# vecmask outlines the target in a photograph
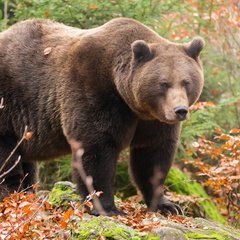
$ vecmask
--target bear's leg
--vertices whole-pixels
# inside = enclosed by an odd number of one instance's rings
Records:
[[[90,148],[84,147],[84,153],[82,157],[82,162],[73,152],[73,181],[77,183],[77,189],[83,200],[84,201],[89,194],[89,192],[84,182],[81,177],[79,170],[79,166],[81,169],[81,161],[84,171],[87,176],[91,176],[93,181],[92,183],[94,190],[103,192],[99,198],[101,205],[106,215],[110,216],[117,215],[123,215],[123,213],[119,212],[116,207],[114,201],[114,194],[113,185],[115,177],[116,163],[118,155],[118,152],[111,147],[106,144],[96,144]],[[88,209],[89,213],[93,215],[98,215],[102,214],[100,210],[94,205],[92,210]]]
[[[116,164],[120,151],[129,145],[133,137],[137,123],[137,119],[117,95],[111,94],[102,99],[97,92],[97,96],[93,95],[94,99],[90,98],[89,100],[95,100],[83,107],[85,104],[81,98],[76,103],[68,104],[64,107],[63,122],[63,129],[71,147],[72,151],[73,181],[77,183],[77,189],[81,196],[83,202],[90,193],[81,177],[78,169],[82,161],[82,165],[86,175],[92,177],[92,184],[95,191],[103,191],[99,198],[102,207],[106,215],[110,216],[115,215],[124,215],[116,207],[114,201],[114,188],[113,186],[115,178]],[[102,214],[94,203],[93,210],[89,209],[89,213],[95,215]],[[83,104],[82,108],[77,110],[73,109],[74,114],[70,113],[70,109],[69,106],[78,106],[82,102]],[[79,148],[79,141],[84,152],[81,161],[77,155]],[[68,116],[77,117],[72,119]]]
[[[178,126],[164,124],[162,123],[153,123],[150,122],[146,123],[139,123],[135,136],[131,145],[130,154],[130,172],[134,182],[141,192],[149,210],[154,211],[161,210],[162,214],[170,213],[173,214],[181,214],[182,212],[179,206],[176,205],[167,200],[164,196],[164,183],[173,161],[177,147],[179,128]]]
[[[34,188],[32,188],[33,185],[37,183],[38,179],[38,166],[37,162],[23,162],[22,165],[24,173],[25,179],[24,177],[23,188],[29,190],[27,191],[35,192]]]
[[[24,173],[21,160],[20,161],[9,173],[5,174],[16,162],[18,159],[20,155],[18,151],[18,150],[14,152],[12,156],[3,168],[0,173],[1,178],[0,179],[0,200],[1,200],[6,196],[7,196],[15,191],[19,190],[17,189],[22,189],[21,183],[21,179],[25,178],[24,177]],[[0,137],[0,168],[5,164],[6,160],[16,145],[17,141],[13,140],[12,138]]]
[[[167,200],[163,195],[165,179],[170,168],[170,163],[164,163],[160,164],[159,161],[161,153],[158,149],[150,148],[144,147],[146,148],[131,148],[130,158],[131,174],[134,181],[137,186],[142,193],[145,201],[150,211],[154,211],[161,210],[162,215],[168,213],[175,214],[181,214],[181,209],[176,205]]]

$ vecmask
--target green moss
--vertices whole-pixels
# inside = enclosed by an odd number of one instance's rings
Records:
[[[185,234],[186,237],[192,239],[207,239],[222,240],[231,240],[231,237],[222,235],[222,234],[215,233],[207,235],[206,234],[198,233],[189,233]]]
[[[206,219],[200,218],[195,218],[193,221],[193,223],[196,227],[198,230],[197,232],[201,231],[202,233],[216,237],[216,239],[224,239],[224,240],[240,239],[240,231],[238,230],[237,229],[225,224],[221,224],[211,221],[207,221]]]
[[[49,196],[49,201],[53,204],[51,205],[56,206],[69,207],[69,203],[70,201],[74,201],[78,202],[80,200],[78,195],[75,190],[75,185],[70,182],[59,182],[55,184]]]
[[[199,201],[198,204],[200,207],[202,212],[207,216],[204,216],[220,223],[226,223],[226,221],[223,216],[219,213],[215,205],[211,200],[201,185],[195,181],[191,180],[188,175],[176,169],[172,168],[170,171],[166,180],[166,185],[173,191],[179,194],[193,196],[201,197],[207,199],[203,201]]]
[[[112,220],[105,217],[100,217],[89,221],[80,222],[79,224],[79,228],[77,230],[73,229],[72,232],[72,239],[84,240],[87,239],[97,239],[100,237],[98,236],[103,236],[107,239],[122,239],[122,240],[126,239],[139,240],[143,239],[148,240],[156,240],[160,238],[155,237],[151,234],[149,234],[143,238],[141,237],[137,231],[121,223]]]

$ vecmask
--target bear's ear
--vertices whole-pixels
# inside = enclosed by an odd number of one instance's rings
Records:
[[[196,60],[203,48],[204,48],[205,42],[202,38],[198,37],[195,38],[189,43],[185,45],[185,47],[187,54],[191,57]]]
[[[134,54],[134,59],[137,61],[146,60],[150,59],[151,55],[151,51],[148,45],[145,41],[141,40],[137,40],[133,42],[131,46],[133,54]]]

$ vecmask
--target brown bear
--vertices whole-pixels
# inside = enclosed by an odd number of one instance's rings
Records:
[[[163,185],[173,161],[179,138],[181,122],[189,117],[189,107],[196,102],[202,90],[203,84],[203,73],[199,55],[204,46],[204,41],[199,37],[186,44],[173,43],[163,38],[143,24],[129,18],[116,18],[101,26],[87,31],[67,26],[53,21],[40,19],[28,20],[16,24],[0,34],[0,101],[2,98],[4,107],[0,109],[0,163],[1,167],[21,137],[26,125],[33,134],[31,140],[23,142],[4,167],[1,174],[7,171],[16,161],[20,154],[21,160],[14,169],[0,180],[1,199],[12,191],[19,189],[20,181],[22,190],[35,182],[37,175],[36,161],[52,159],[71,152],[73,161],[78,161],[75,147],[71,146],[71,142],[81,142],[84,150],[82,160],[85,173],[92,176],[94,189],[103,192],[99,199],[108,216],[120,214],[114,203],[113,183],[118,155],[125,147],[130,146],[130,171],[132,179],[141,192],[149,210],[175,214],[180,212],[179,207],[167,200],[163,194]],[[73,178],[77,185],[78,190],[83,200],[89,193],[77,170],[73,167]],[[89,212],[95,215],[100,214],[95,205]]]

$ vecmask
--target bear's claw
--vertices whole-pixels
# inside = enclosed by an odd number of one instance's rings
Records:
[[[170,202],[169,203],[161,204],[163,205],[159,206],[159,210],[161,211],[161,214],[165,215],[169,214],[174,215],[184,215],[182,209],[181,210],[180,206],[177,205]]]

